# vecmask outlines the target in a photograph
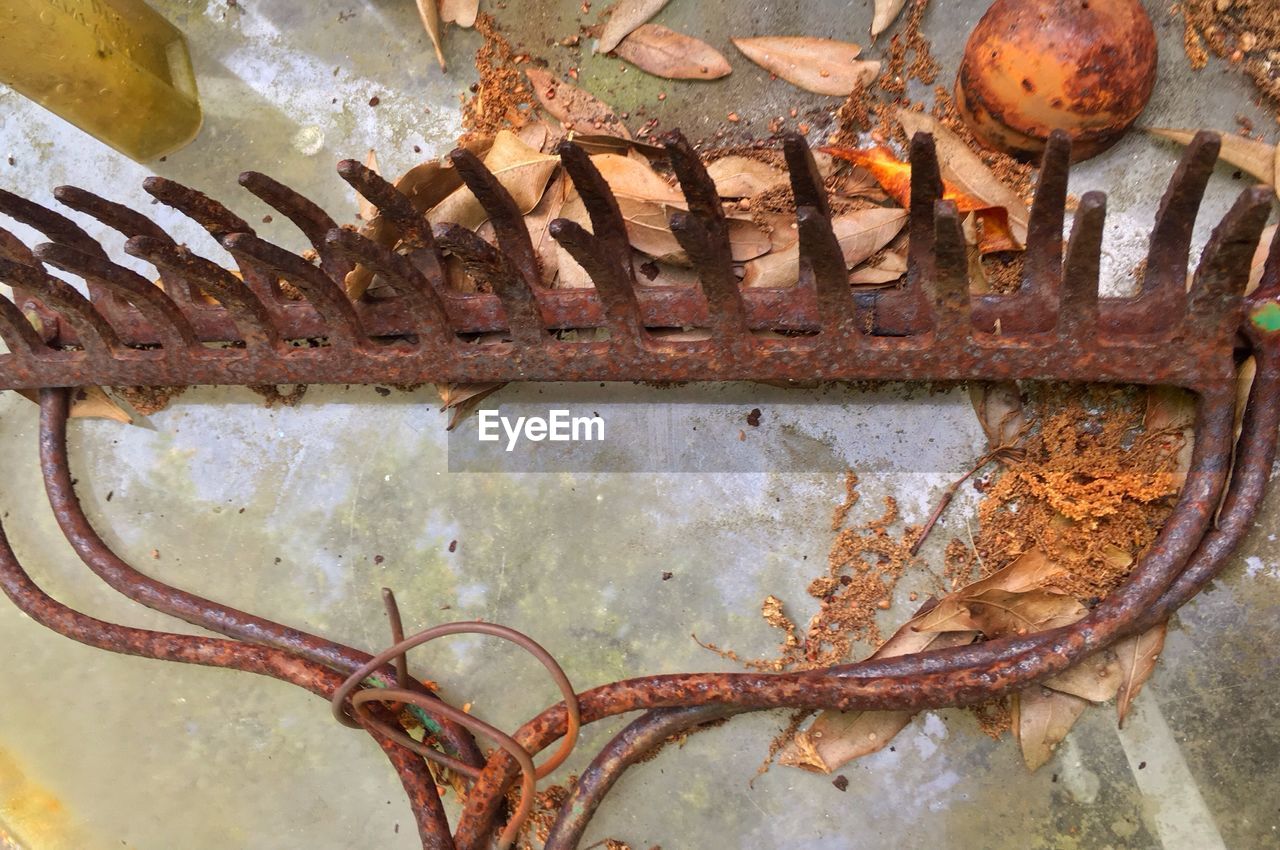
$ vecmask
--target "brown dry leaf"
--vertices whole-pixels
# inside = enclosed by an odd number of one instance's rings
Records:
[[[82,387],[73,392],[69,418],[88,418],[105,419],[127,424],[133,424],[133,417],[127,412],[99,387]]]
[[[874,14],[870,32],[873,39],[888,28],[898,16],[905,4],[906,0],[875,0],[874,9]]]
[[[1040,549],[1036,548],[1024,552],[1010,564],[986,578],[970,584],[946,596],[931,610],[914,621],[914,628],[926,632],[981,629],[984,624],[989,628],[1007,631],[1011,621],[1015,632],[1021,629],[1032,631],[1027,621],[1048,614],[1050,620],[1056,615],[1071,616],[1084,609],[1071,597],[1047,592],[1062,569]],[[1012,605],[1013,614],[1002,611]],[[1018,602],[1018,597],[1029,596],[1024,602]]]
[[[627,156],[636,153],[642,154],[647,161],[665,161],[668,155],[665,149],[660,146],[632,139],[625,139],[614,135],[598,134],[585,134],[573,133],[572,140],[592,156],[600,154],[614,154]]]
[[[989,448],[993,450],[999,447],[1013,445],[1028,424],[1020,390],[1016,382],[1001,382],[974,382],[969,385],[971,401],[987,439]]]
[[[732,69],[725,57],[705,42],[657,24],[645,24],[632,31],[615,49],[616,55],[651,75],[671,79],[713,80],[729,75]]]
[[[415,0],[420,18],[433,46],[437,60],[442,71],[447,71],[446,61],[442,49],[442,36],[441,31],[442,27],[440,9],[437,4],[436,0]]]
[[[1251,263],[1250,275],[1246,290],[1246,294],[1252,293],[1260,283],[1268,255],[1273,241],[1276,237],[1278,225],[1269,225],[1263,232]]]
[[[522,213],[527,213],[534,209],[545,193],[548,181],[559,165],[559,157],[543,153],[528,145],[512,132],[504,130],[496,136],[492,147],[483,160],[486,166],[511,195]],[[428,217],[433,223],[452,222],[473,230],[488,220],[488,215],[469,188],[464,186],[457,190],[428,212]]]
[[[610,15],[602,30],[594,52],[602,54],[611,52],[631,33],[654,16],[667,4],[668,0],[621,0],[609,8]]]
[[[586,91],[561,80],[542,68],[528,67],[525,72],[542,107],[569,129],[589,129],[603,130],[615,136],[630,140],[631,135],[613,108]]]
[[[782,170],[756,159],[742,156],[732,155],[713,161],[706,169],[715,183],[718,194],[724,198],[736,198],[751,197],[761,192],[787,182],[788,176]]]
[[[883,254],[881,258],[874,263],[861,266],[850,273],[850,284],[862,286],[884,286],[898,281],[905,274],[907,267],[905,256],[892,250]]]
[[[680,191],[665,181],[655,170],[646,164],[628,157],[614,154],[604,154],[592,156],[592,161],[617,197],[677,206],[683,205],[686,201]]]
[[[898,208],[878,207],[851,212],[834,218],[832,225],[843,252],[847,267],[853,268],[883,248],[900,232],[906,221],[907,211]],[[795,285],[799,275],[799,248],[798,241],[785,249],[774,251],[760,258],[747,263],[743,281],[744,287],[786,287]]]
[[[1128,637],[1118,643],[1112,648],[1119,662],[1121,682],[1118,690],[1117,709],[1118,725],[1123,726],[1135,697],[1152,674],[1164,645],[1168,625],[1165,621],[1141,634]]]
[[[962,139],[931,115],[898,108],[895,113],[909,138],[917,132],[932,133],[936,145],[942,178],[961,191],[990,205],[1007,211],[1009,230],[1019,247],[1025,246],[1030,211],[1020,196],[1002,182]]]
[[[474,27],[478,12],[479,0],[440,0],[440,19],[446,23],[455,23],[462,28],[470,28]]]
[[[879,75],[881,63],[875,60],[863,61],[857,59],[862,49],[856,44],[814,37],[795,36],[791,37],[767,37],[731,39],[734,45],[750,60],[771,73],[805,90],[824,95],[846,96],[859,86],[869,83]]]
[[[1119,661],[1112,650],[1105,650],[1094,654],[1065,672],[1043,682],[1044,686],[1063,693],[1067,693],[1097,703],[1104,702],[1114,697],[1121,685],[1121,673]]]
[[[1057,747],[1090,703],[1085,699],[1038,685],[1034,685],[1016,695],[1013,702],[1014,730],[1022,751],[1025,764],[1029,770],[1034,771],[1049,761]]]
[[[1234,434],[1237,441],[1240,436],[1247,403],[1256,375],[1257,367],[1256,358],[1252,354],[1241,363],[1237,371],[1236,394],[1236,407],[1234,417]]]
[[[1280,192],[1280,146],[1247,138],[1234,133],[1221,133],[1220,158],[1240,168]],[[1197,130],[1158,128],[1145,128],[1151,134],[1186,145],[1195,137]]]
[[[966,599],[973,628],[980,630],[989,638],[1012,634],[1025,635],[1072,624],[1085,616],[1087,610],[1076,598],[1043,590],[1033,590],[1025,592],[1010,592],[1002,590],[989,590]]]
[[[1147,403],[1143,424],[1146,434],[1162,441],[1162,451],[1174,457],[1173,473],[1179,487],[1184,482],[1190,466],[1194,443],[1195,396],[1182,389],[1164,386],[1147,388]]]
[[[363,195],[357,193],[358,214],[363,222],[372,222],[378,213],[378,208],[367,200]],[[365,166],[376,174],[381,174],[375,148],[370,148],[366,157]]]
[[[567,176],[563,172],[554,178],[538,205],[524,218],[535,251],[539,257],[543,285],[550,287],[554,284],[557,275],[559,245],[550,235],[549,226],[552,221],[561,216],[561,211],[571,197],[576,197],[576,192]]]

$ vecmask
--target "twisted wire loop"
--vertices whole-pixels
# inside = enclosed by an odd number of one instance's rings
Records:
[[[424,705],[424,695],[397,687],[366,686],[368,675],[390,661],[402,659],[409,650],[450,635],[477,634],[497,637],[515,644],[535,657],[549,673],[560,691],[566,707],[566,729],[559,748],[540,765],[534,766],[533,756],[543,748],[530,751],[504,732],[462,710],[444,703],[434,704],[434,709],[470,731],[491,739],[517,763],[521,776],[521,789],[519,807],[502,831],[497,844],[504,850],[512,845],[533,809],[537,781],[549,775],[567,759],[576,745],[581,722],[581,715],[575,690],[560,665],[548,651],[527,635],[506,626],[478,621],[462,621],[434,626],[402,639],[372,658],[366,665],[352,673],[332,695],[331,708],[336,721],[348,727],[370,729],[431,761],[448,765],[474,779],[481,771],[468,765],[457,765],[445,755],[415,740],[402,730],[385,722],[370,711],[371,704],[401,703]],[[394,595],[384,592],[394,632],[398,630],[398,612],[393,615]]]

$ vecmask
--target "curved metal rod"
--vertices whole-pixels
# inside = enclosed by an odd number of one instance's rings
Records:
[[[40,450],[45,489],[59,526],[83,562],[109,586],[137,603],[200,627],[244,641],[286,651],[345,674],[364,666],[371,656],[364,652],[212,601],[151,578],[120,559],[100,537],[85,514],[73,487],[67,444],[68,391],[60,389],[44,389],[40,395]],[[459,760],[462,769],[483,763],[483,758],[470,735],[462,728],[429,715],[423,722]],[[385,683],[395,682],[394,668],[371,670]]]
[[[144,630],[98,620],[66,606],[46,594],[22,568],[0,524],[0,588],[18,608],[42,626],[85,645],[125,655],[250,672],[288,682],[327,699],[342,683],[339,675],[325,667],[280,650],[221,639]],[[373,735],[392,762],[411,801],[424,850],[454,850],[447,819],[433,779],[425,764],[385,737]]]

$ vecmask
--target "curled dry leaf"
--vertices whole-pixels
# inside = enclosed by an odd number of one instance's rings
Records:
[[[859,86],[869,83],[880,74],[880,61],[858,61],[861,49],[858,45],[828,39],[797,36],[793,37],[765,37],[732,39],[733,44],[751,61],[773,74],[803,89],[819,94],[835,96],[846,96]]]
[[[1143,424],[1148,439],[1159,440],[1163,454],[1174,458],[1173,473],[1179,486],[1184,483],[1190,466],[1194,443],[1195,396],[1185,390],[1172,387],[1150,387],[1147,391],[1146,407]]]
[[[616,110],[586,91],[556,78],[553,74],[543,68],[529,67],[525,72],[542,107],[568,128],[583,130],[591,129],[602,130],[625,139],[630,139],[630,134],[619,118]]]
[[[610,7],[608,19],[603,28],[595,49],[595,53],[610,53],[631,33],[654,16],[667,4],[668,0],[621,0]]]
[[[1025,551],[1010,564],[986,578],[968,585],[942,598],[936,606],[913,622],[913,627],[924,632],[981,630],[990,638],[996,634],[1028,633],[1075,622],[1085,612],[1079,601],[1052,591],[1054,577],[1062,571],[1040,548]]]
[[[705,42],[657,24],[645,24],[632,31],[615,49],[616,55],[652,75],[672,79],[714,80],[731,74],[732,69],[725,57]]]
[[[1123,726],[1135,697],[1152,674],[1164,645],[1168,625],[1165,621],[1141,634],[1129,637],[1117,643],[1113,648],[1119,664],[1121,682],[1118,690],[1117,709],[1118,725]]]
[[[1038,685],[1034,685],[1016,695],[1013,704],[1014,731],[1020,745],[1025,763],[1029,770],[1035,771],[1050,760],[1054,752],[1089,704],[1085,699]]]
[[[724,198],[736,198],[751,197],[761,192],[787,182],[788,178],[787,174],[781,170],[759,160],[737,155],[730,155],[712,162],[707,169],[715,184],[718,194]]]
[[[479,0],[440,0],[440,18],[447,23],[455,23],[462,28],[470,28],[474,27],[478,12]],[[429,0],[419,0],[419,2],[429,2]]]
[[[550,178],[559,165],[559,159],[553,155],[545,154],[526,144],[512,132],[504,130],[496,136],[492,147],[484,159],[485,165],[512,196],[521,212],[527,213],[534,209],[543,196]],[[470,189],[464,186],[452,193],[429,212],[427,217],[434,223],[450,221],[473,230],[488,219],[488,215]]]
[[[1247,138],[1233,133],[1221,133],[1220,158],[1240,168],[1280,192],[1280,146]],[[1144,128],[1151,134],[1187,145],[1194,137],[1198,130],[1162,128]]]
[[[909,137],[919,132],[932,133],[936,145],[942,177],[962,192],[977,198],[994,208],[1006,210],[1009,230],[1017,247],[1025,246],[1030,211],[1020,196],[1002,182],[962,139],[931,115],[898,108],[895,114]]]
[[[1070,694],[1095,703],[1105,702],[1115,696],[1121,684],[1120,664],[1113,650],[1106,650],[1094,654],[1065,672],[1043,682],[1044,686],[1060,692]]]
[[[888,28],[898,16],[905,4],[906,0],[875,0],[873,19],[870,32],[873,39]]]
[[[900,232],[906,221],[907,213],[904,209],[879,207],[851,212],[833,219],[832,226],[843,251],[847,267],[851,268],[861,263],[884,247]],[[782,250],[776,250],[758,259],[747,263],[742,284],[747,287],[786,287],[796,285],[799,273],[799,241]]]
[[[554,178],[538,205],[526,216],[525,221],[535,251],[539,258],[543,285],[550,287],[555,283],[558,267],[558,256],[559,244],[550,235],[549,226],[552,221],[561,216],[561,211],[570,197],[576,197],[576,192],[567,176],[563,172]]]
[[[437,60],[442,71],[448,70],[442,47],[442,29],[440,9],[435,0],[415,0],[420,18],[433,46]]]
[[[134,418],[103,390],[97,387],[83,387],[73,391],[69,415],[70,418],[90,418],[105,419],[131,425]]]
[[[969,387],[971,401],[987,440],[989,449],[994,450],[1002,446],[1012,446],[1027,427],[1027,419],[1020,390],[1016,382],[972,382]]]
[[[902,254],[894,251],[884,253],[877,261],[859,267],[850,273],[850,284],[869,287],[889,285],[901,279],[907,269],[906,257]]]

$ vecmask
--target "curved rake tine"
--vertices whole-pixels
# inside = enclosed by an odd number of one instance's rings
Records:
[[[419,326],[414,332],[441,349],[457,342],[439,294],[416,266],[404,257],[352,231],[337,229],[327,235],[326,240],[335,250],[341,252],[354,262],[364,265],[380,276],[408,306],[410,313],[417,321]]]
[[[1058,308],[1057,332],[1060,338],[1088,344],[1097,334],[1099,273],[1106,207],[1106,194],[1092,190],[1084,195],[1075,214],[1073,226],[1067,248]]]
[[[466,228],[452,224],[442,224],[435,227],[435,235],[439,244],[457,257],[468,274],[480,281],[489,285],[502,303],[513,341],[521,346],[539,347],[547,340],[547,334],[534,291],[516,271],[508,258],[500,251]]]
[[[256,263],[275,276],[283,278],[297,287],[320,316],[332,345],[344,349],[357,349],[369,345],[370,339],[364,332],[358,315],[343,289],[321,269],[292,253],[248,233],[227,235],[222,241],[222,246],[242,265]]]
[[[50,351],[44,342],[18,306],[0,293],[0,338],[8,348],[10,353],[21,360],[33,359],[38,353]],[[8,261],[0,258],[0,265]]]
[[[849,282],[849,276],[843,253],[828,216],[812,206],[798,206],[797,213],[800,245],[801,279],[811,274],[815,287],[822,334],[843,338],[853,336],[857,331],[857,313]]]
[[[167,271],[190,280],[225,307],[249,348],[272,350],[280,343],[279,334],[265,305],[246,284],[230,272],[181,246],[176,246],[145,237],[133,237],[126,242],[124,248],[128,254],[153,264],[163,272]]]
[[[625,221],[612,190],[585,150],[574,143],[565,141],[558,148],[562,163],[586,209],[592,225],[592,234],[607,256],[615,257],[619,265],[626,269],[626,275],[634,280],[630,262],[631,248],[625,225]]]
[[[162,177],[154,176],[143,181],[143,189],[158,201],[180,212],[200,225],[218,241],[232,233],[254,233],[253,228],[221,203],[196,190]]]
[[[649,341],[649,335],[643,324],[635,288],[634,274],[628,265],[625,271],[616,254],[609,249],[606,241],[594,236],[575,222],[558,218],[548,225],[553,238],[587,271],[604,306],[611,343],[633,353]]]
[[[935,343],[945,351],[960,352],[972,333],[968,272],[967,249],[955,203],[948,200],[936,201],[935,223],[936,231],[936,276],[935,281],[933,334]]]
[[[115,332],[107,322],[96,310],[91,302],[67,283],[51,276],[41,268],[21,265],[7,260],[0,260],[0,279],[15,287],[30,292],[59,314],[74,329],[85,352],[95,358],[112,359],[123,346]]]
[[[1019,291],[1031,295],[1050,294],[1056,290],[1062,274],[1063,237],[1071,148],[1070,138],[1064,131],[1055,130],[1049,136],[1043,156],[1029,222],[1024,264]]]
[[[0,226],[0,259],[4,259],[17,264],[31,266],[38,266],[39,262],[34,255],[29,247],[12,233]]]
[[[1202,130],[1188,144],[1161,200],[1150,240],[1146,268],[1142,286],[1142,295],[1160,297],[1174,303],[1181,302],[1185,296],[1188,265],[1195,221],[1210,177],[1217,161],[1221,145],[1220,135]]]
[[[35,254],[42,261],[115,293],[138,309],[152,325],[163,349],[170,353],[179,354],[199,347],[200,343],[188,319],[161,289],[133,271],[101,258],[88,256],[62,244],[44,244],[36,247]]]
[[[806,139],[801,135],[794,133],[788,133],[783,135],[783,150],[787,165],[796,206],[813,208],[823,216],[830,218],[831,213],[823,180]]]
[[[106,254],[102,246],[74,222],[58,213],[4,190],[0,189],[0,212],[40,232],[52,241],[68,245],[84,253],[105,258]]]
[[[662,135],[661,142],[667,153],[683,193],[689,205],[689,211],[702,219],[710,229],[716,223],[725,228],[725,215],[720,197],[713,181],[695,150],[677,129]],[[727,243],[727,232],[724,237]]]
[[[1228,330],[1239,322],[1243,293],[1248,281],[1251,262],[1275,196],[1271,187],[1255,186],[1243,191],[1211,236],[1195,273],[1186,311],[1186,332],[1192,339],[1223,338]]]
[[[320,266],[329,277],[337,281],[342,281],[352,268],[343,258],[332,253],[325,240],[326,234],[337,227],[336,223],[323,209],[306,197],[266,175],[256,171],[247,171],[240,174],[238,180],[241,186],[284,215],[304,234],[320,258]]]
[[[541,287],[541,276],[539,262],[521,212],[511,195],[479,158],[463,147],[450,152],[450,159],[461,178],[474,195],[494,225],[498,246],[518,273],[530,287]]]
[[[445,284],[446,276],[441,255],[427,217],[416,210],[407,196],[371,169],[356,161],[348,159],[340,162],[337,168],[338,174],[362,196],[376,207],[381,218],[399,232],[401,240],[413,248],[409,253],[415,267],[433,286]]]

